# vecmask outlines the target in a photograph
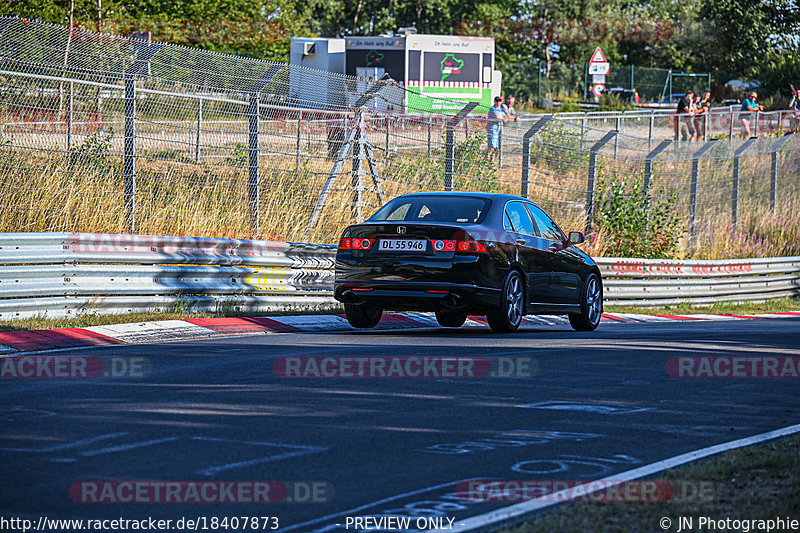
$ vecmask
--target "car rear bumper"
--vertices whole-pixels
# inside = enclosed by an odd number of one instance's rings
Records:
[[[357,305],[373,305],[384,309],[416,311],[435,311],[441,309],[455,309],[467,311],[476,311],[495,307],[500,304],[501,289],[483,287],[466,284],[432,282],[428,283],[420,282],[406,283],[337,281],[335,285],[334,296],[340,302]]]

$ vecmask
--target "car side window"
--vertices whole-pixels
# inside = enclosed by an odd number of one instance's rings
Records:
[[[540,236],[544,239],[557,242],[562,242],[565,240],[565,236],[556,223],[542,210],[533,204],[525,203],[539,231]]]
[[[536,235],[533,223],[527,211],[521,202],[510,202],[506,205],[505,212],[505,217],[509,221],[513,232],[532,236]]]

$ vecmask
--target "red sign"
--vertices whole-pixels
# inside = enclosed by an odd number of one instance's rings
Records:
[[[600,47],[597,47],[592,56],[590,60],[590,63],[607,63],[607,60],[604,55]]]

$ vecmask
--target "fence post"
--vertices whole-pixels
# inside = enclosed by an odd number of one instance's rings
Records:
[[[704,122],[703,129],[704,127],[703,136],[703,140],[705,143],[708,139],[708,133],[710,122],[710,111],[706,111],[704,114]]]
[[[597,142],[590,148],[588,177],[587,184],[587,196],[585,208],[586,214],[586,233],[589,234],[592,228],[592,222],[594,210],[594,203],[597,157],[599,150],[613,138],[617,138],[618,132],[615,130],[608,132]]]
[[[583,149],[583,145],[585,141],[585,135],[587,128],[587,112],[584,112],[583,116],[581,120],[581,149]]]
[[[385,161],[387,165],[390,157],[390,124],[388,116],[384,114],[384,120],[386,125],[385,130],[386,128],[385,135]]]
[[[498,136],[498,168],[502,168],[503,164],[503,132],[504,128],[501,124]]]
[[[645,192],[649,195],[652,173],[652,164],[654,159],[674,141],[671,140],[664,140],[654,149],[648,153],[645,159],[644,176],[644,186]]]
[[[615,121],[615,130],[617,131],[618,135],[615,136],[614,153],[614,158],[616,159],[618,158],[619,142],[619,134],[621,131],[622,122],[621,121],[621,117],[618,116]]]
[[[445,177],[444,187],[446,191],[452,191],[454,178],[454,171],[455,127],[479,104],[476,102],[469,102],[461,111],[448,120],[446,128],[446,139],[445,148],[446,152],[445,165]]]
[[[731,106],[730,110],[730,114],[729,133],[729,141],[732,141],[734,128],[734,110]]]
[[[754,134],[752,136],[758,137],[759,125],[760,112],[756,110],[755,115],[754,126],[752,134]]]
[[[770,209],[774,215],[776,208],[777,180],[779,150],[794,134],[787,134],[773,143],[770,149],[771,155],[770,180]]]
[[[136,101],[136,79],[139,74],[149,74],[149,63],[167,43],[140,43],[135,41],[134,46],[137,50],[136,58],[124,74],[125,111],[124,130],[124,160],[123,169],[125,186],[124,193],[126,208],[126,227],[130,233],[135,233],[136,229],[135,213],[136,209]]]
[[[67,147],[68,152],[71,148],[72,144],[73,124],[74,100],[74,82],[70,81],[69,86],[68,108],[67,121],[67,137],[66,141]]]
[[[654,111],[651,111],[651,113],[649,119],[648,145],[648,149],[649,151],[652,147],[653,138],[654,124],[655,117],[654,116]]]
[[[299,170],[301,157],[300,155],[301,151],[302,135],[302,113],[298,111],[296,138],[296,170]]]
[[[132,74],[128,73],[125,77],[125,109],[124,132],[124,170],[126,217],[126,228],[131,233],[135,233],[136,229],[135,213],[136,177],[136,126],[135,122],[136,116],[136,77]]]
[[[431,159],[432,153],[432,144],[431,146],[432,138],[432,118],[428,116],[427,125],[427,157]]]
[[[365,134],[364,125],[364,115],[362,110],[356,113],[356,130],[352,147],[352,163],[351,182],[353,189],[353,206],[357,223],[363,222],[363,195],[364,185],[363,181],[364,171]],[[388,121],[387,123],[387,158],[388,156]]]
[[[530,148],[531,138],[537,133],[552,119],[552,115],[548,115],[541,118],[533,125],[526,132],[523,136],[522,151],[522,164],[521,187],[521,191],[520,195],[526,199],[528,197],[528,193],[530,166]]]
[[[260,114],[260,101],[259,94],[277,75],[285,67],[281,65],[273,65],[259,78],[249,91],[250,97],[248,111],[248,206],[251,231],[254,237],[260,235],[260,174],[259,170],[260,160],[259,142]]]
[[[712,140],[707,142],[692,155],[692,163],[690,187],[690,200],[689,211],[690,219],[689,223],[690,241],[693,244],[696,234],[697,195],[699,167],[700,159],[718,140]]]
[[[198,102],[197,119],[196,129],[195,148],[195,161],[199,163],[201,152],[200,146],[201,140],[202,116],[203,106],[203,100],[201,97]]]
[[[731,221],[733,229],[736,230],[738,222],[738,214],[740,174],[740,160],[742,153],[748,149],[756,140],[755,138],[751,138],[746,141],[734,152],[733,163],[731,213]]]
[[[259,177],[260,155],[259,150],[259,129],[260,125],[259,98],[259,92],[251,92],[248,113],[248,189],[249,213],[250,227],[254,237],[256,237],[260,234]]]

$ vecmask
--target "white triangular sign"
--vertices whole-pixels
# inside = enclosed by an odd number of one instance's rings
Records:
[[[592,56],[590,60],[590,63],[606,63],[607,61],[600,47],[597,47]]]

